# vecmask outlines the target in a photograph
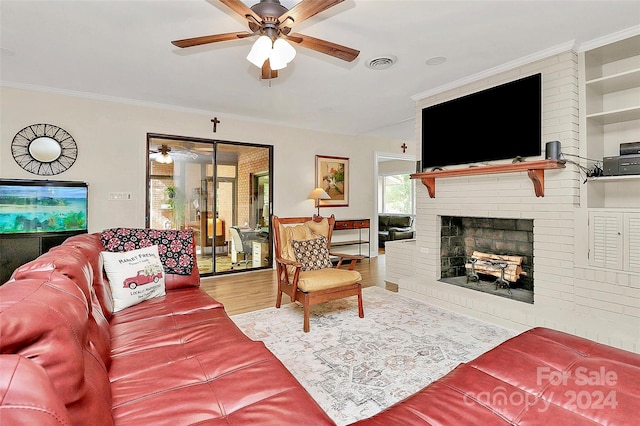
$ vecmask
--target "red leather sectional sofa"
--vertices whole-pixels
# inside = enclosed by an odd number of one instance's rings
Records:
[[[37,259],[18,268],[10,281],[0,287],[0,422],[2,426],[18,425],[184,425],[193,424],[226,425],[235,424],[330,425],[334,423],[278,359],[260,342],[250,340],[238,329],[225,312],[223,306],[200,289],[197,267],[189,275],[166,276],[166,296],[151,299],[113,314],[109,284],[103,276],[99,253],[105,250],[100,241],[100,233],[74,236]]]
[[[0,425],[192,425],[330,425],[334,423],[263,343],[251,341],[231,321],[221,305],[200,290],[197,268],[191,275],[166,276],[167,294],[113,314],[109,285],[103,276],[99,253],[104,250],[98,234],[76,236],[15,271],[11,281],[0,288]],[[534,328],[509,340],[468,363],[462,364],[445,376],[406,399],[356,425],[618,425],[638,424],[640,409],[640,355],[546,328]]]

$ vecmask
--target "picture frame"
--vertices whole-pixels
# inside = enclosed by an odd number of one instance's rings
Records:
[[[315,207],[345,207],[349,205],[349,158],[332,156],[316,155],[315,173],[316,179],[315,186],[324,189],[331,198],[326,200],[317,200],[318,204]]]

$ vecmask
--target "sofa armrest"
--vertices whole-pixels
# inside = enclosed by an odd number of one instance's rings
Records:
[[[8,425],[24,424],[49,426],[50,425],[71,425],[66,408],[58,396],[44,369],[39,365],[27,358],[17,354],[0,355],[0,423]]]
[[[387,230],[391,233],[392,232],[405,232],[412,231],[413,229],[413,228],[409,226],[407,227],[391,227]]]
[[[410,228],[406,230],[394,229],[389,231],[389,241],[399,240],[406,239],[410,239],[414,238],[415,234],[415,231],[414,231]]]

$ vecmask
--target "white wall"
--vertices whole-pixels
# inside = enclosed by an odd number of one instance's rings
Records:
[[[565,169],[545,171],[544,197],[535,197],[532,183],[526,173],[516,173],[441,179],[436,179],[436,198],[429,198],[426,188],[420,184],[417,195],[416,243],[388,244],[386,248],[387,281],[398,283],[400,293],[520,331],[536,326],[546,326],[640,353],[640,274],[597,270],[584,266],[588,261],[573,257],[587,241],[588,228],[574,218],[580,207],[580,187],[583,179],[576,168],[569,163]],[[534,220],[534,304],[523,303],[440,282],[440,219],[441,215],[484,217],[526,218]],[[539,72],[543,73],[543,154],[545,141],[560,140],[564,154],[579,155],[578,61],[576,52],[568,51],[416,102],[417,120],[421,119],[421,108]],[[400,264],[405,265],[405,270],[392,267]]]
[[[350,194],[349,207],[322,208],[321,215],[335,214],[337,218],[375,218],[377,208],[374,204],[374,151],[400,152],[403,141],[369,137],[350,136],[281,127],[217,113],[181,110],[40,91],[0,87],[0,174],[1,178],[44,179],[21,169],[11,156],[11,143],[16,133],[28,125],[39,123],[50,123],[65,129],[74,137],[79,151],[77,162],[67,171],[47,178],[58,180],[76,180],[88,182],[90,191],[88,224],[90,233],[116,226],[144,227],[146,180],[146,133],[154,133],[274,145],[274,214],[282,216],[296,216],[311,215],[316,211],[311,200],[305,199],[314,186],[315,154],[350,157]],[[132,201],[108,201],[108,192],[132,192]],[[214,135],[210,120],[216,115],[221,121]]]

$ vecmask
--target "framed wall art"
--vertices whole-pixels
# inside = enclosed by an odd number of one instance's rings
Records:
[[[315,186],[324,189],[331,198],[326,200],[318,200],[318,207],[341,207],[349,205],[349,158],[329,156],[316,155],[316,164],[315,169],[316,179]]]

